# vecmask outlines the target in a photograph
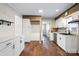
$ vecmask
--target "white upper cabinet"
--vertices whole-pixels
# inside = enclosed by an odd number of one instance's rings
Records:
[[[71,15],[73,19],[73,20],[78,19],[79,19],[79,11],[76,12]]]
[[[56,20],[55,25],[55,26],[60,28],[61,27],[67,27],[69,21],[76,20],[74,19],[79,19],[79,11],[78,11],[74,13],[73,13],[70,15],[63,18],[61,16],[60,18]]]
[[[66,27],[66,19],[64,18],[60,18],[56,20],[55,26],[60,28],[61,27]]]

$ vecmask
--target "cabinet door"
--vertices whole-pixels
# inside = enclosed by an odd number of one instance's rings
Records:
[[[9,40],[11,41],[7,41],[0,44],[0,56],[13,56],[14,54],[13,44],[13,40]]]
[[[23,51],[24,47],[24,40],[21,36],[20,38],[20,53]]]
[[[66,41],[67,39],[66,44],[66,51],[70,53],[76,53],[77,51],[77,37],[75,36],[67,36],[67,37]]]
[[[15,39],[14,42],[14,46],[15,56],[18,56],[20,53],[20,38],[19,37]]]
[[[64,18],[60,18],[56,20],[56,26],[59,27],[66,27],[66,19]]]
[[[61,41],[60,34],[57,34],[57,43],[60,47],[61,45]]]
[[[60,18],[56,20],[56,26],[60,28],[60,27],[64,26],[62,24],[62,19]]]
[[[60,18],[58,22],[59,23],[59,27],[60,27],[64,26],[62,24],[62,19]]]
[[[54,41],[54,33],[50,33],[50,41]]]
[[[79,36],[77,36],[77,44],[78,54],[79,52]]]
[[[65,36],[61,34],[58,34],[57,39],[57,43],[61,48],[65,50]]]
[[[66,24],[66,19],[64,17],[62,20],[62,27],[67,27]]]
[[[59,38],[59,45],[62,49],[62,35],[60,33]]]
[[[58,20],[56,20],[55,23],[55,27],[58,27]]]
[[[60,20],[58,18],[56,21],[56,26],[59,27],[60,27]]]
[[[61,35],[61,48],[65,50],[65,42],[66,38],[65,35]]]

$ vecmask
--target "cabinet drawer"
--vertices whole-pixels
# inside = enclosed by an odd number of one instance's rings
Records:
[[[13,40],[9,40],[11,41],[5,41],[7,42],[0,43],[0,51],[4,50],[4,49],[8,48],[8,47],[13,45]]]
[[[9,46],[6,48],[0,51],[0,56],[13,56],[14,54],[13,49],[13,45],[12,45],[10,46]]]

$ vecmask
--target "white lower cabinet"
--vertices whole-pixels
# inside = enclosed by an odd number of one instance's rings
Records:
[[[60,36],[61,35],[57,34],[57,43],[60,47],[61,45],[60,39],[61,41],[60,37]]]
[[[66,51],[70,53],[77,53],[78,49],[77,51],[77,42],[78,40],[76,36],[74,35],[69,35],[71,36],[66,36],[65,40],[66,38]]]
[[[24,41],[22,37],[20,37],[20,54],[22,52],[25,46],[24,45]]]
[[[24,40],[20,37],[18,37],[12,40],[10,40],[3,42],[0,43],[0,56],[19,56],[22,51],[23,51],[24,47]]]
[[[60,43],[61,49],[62,47],[65,51],[66,50],[65,45],[65,41],[66,41],[64,36],[60,35]]]
[[[20,54],[20,39],[18,38],[17,37],[14,41],[14,46],[13,44],[14,50],[14,55],[16,56]]]
[[[68,53],[77,53],[77,37],[74,35],[69,35],[57,34],[57,44],[64,50]]]
[[[5,41],[7,42],[0,43],[0,56],[10,56],[14,55],[14,53],[13,49],[14,51],[13,46],[13,40],[9,40],[11,41]]]

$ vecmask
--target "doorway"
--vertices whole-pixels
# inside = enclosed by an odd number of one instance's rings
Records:
[[[43,24],[43,36],[47,38],[49,38],[49,33],[50,35],[49,30],[49,24]]]
[[[45,47],[48,47],[49,43],[50,39],[49,41],[50,37],[50,23],[48,22],[43,22],[42,25],[42,40]]]

